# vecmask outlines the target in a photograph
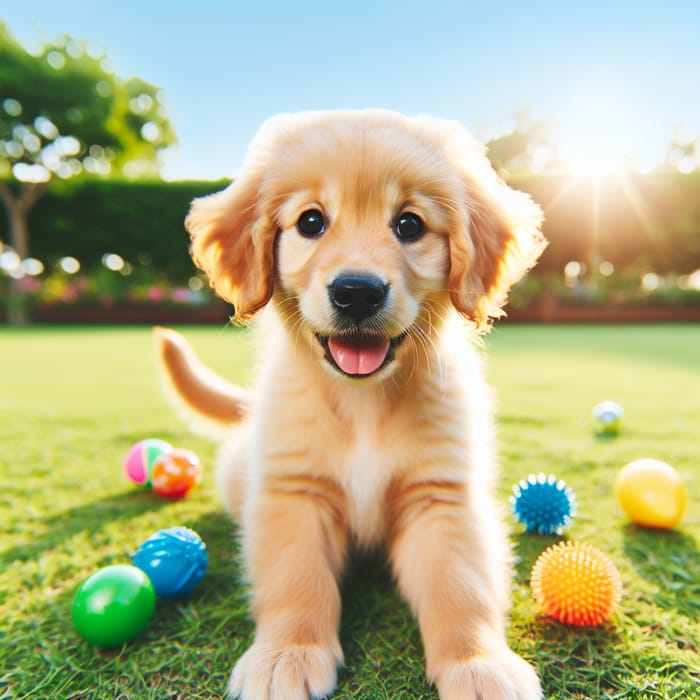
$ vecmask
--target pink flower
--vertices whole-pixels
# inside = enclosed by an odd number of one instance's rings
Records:
[[[163,300],[165,296],[164,290],[158,286],[154,285],[149,287],[147,293],[147,299],[151,302],[159,302]]]
[[[41,283],[36,278],[28,276],[20,277],[16,282],[16,286],[21,292],[29,294],[33,294],[38,293],[41,289]]]
[[[62,291],[60,296],[61,300],[66,303],[73,303],[77,300],[79,295],[78,291],[75,287],[71,285],[67,285]]]
[[[170,299],[175,302],[180,303],[188,303],[190,300],[190,293],[189,289],[185,288],[173,288],[170,293]]]

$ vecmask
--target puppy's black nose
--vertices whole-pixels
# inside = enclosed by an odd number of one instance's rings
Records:
[[[329,296],[334,307],[339,310],[342,314],[355,320],[362,320],[368,318],[378,312],[385,304],[389,288],[384,282],[375,276],[367,274],[348,273],[338,276],[329,286]]]

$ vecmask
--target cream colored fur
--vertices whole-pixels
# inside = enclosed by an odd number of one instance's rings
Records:
[[[507,647],[506,630],[511,572],[507,537],[490,489],[495,473],[491,401],[471,335],[488,328],[489,318],[499,314],[509,287],[534,263],[542,248],[539,210],[526,196],[509,189],[493,172],[482,149],[458,124],[425,117],[411,118],[383,111],[286,114],[266,122],[252,146],[241,175],[226,191],[195,201],[187,221],[193,256],[220,295],[234,303],[238,320],[248,320],[264,308],[260,321],[265,348],[258,382],[250,395],[206,373],[179,335],[162,329],[157,333],[160,362],[179,402],[199,421],[234,432],[223,448],[217,483],[224,506],[241,524],[256,632],[253,644],[234,666],[228,692],[245,700],[295,700],[327,696],[335,686],[337,665],[343,661],[338,632],[341,605],[338,584],[350,545],[385,547],[399,587],[418,619],[424,644],[428,678],[436,684],[442,700],[535,700],[542,696],[535,671]],[[402,339],[382,367],[368,377],[347,377],[329,360],[319,339],[340,332],[328,290],[333,279],[347,270],[375,275],[389,290],[385,309],[370,321],[373,335]],[[425,235],[413,241],[398,240],[393,221],[407,210],[425,222]],[[296,226],[301,213],[313,209],[323,213],[327,229],[317,238],[302,236]]]

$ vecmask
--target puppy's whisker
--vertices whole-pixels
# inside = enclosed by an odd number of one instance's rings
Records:
[[[419,319],[423,320],[423,324],[413,324],[418,332],[418,336],[423,344],[429,369],[430,367],[430,358],[435,356],[438,366],[438,370],[440,377],[440,382],[441,390],[444,392],[446,380],[446,374],[441,352],[433,338],[438,329],[433,323],[431,309],[431,305],[426,305],[420,310]]]
[[[293,296],[286,296],[279,300],[278,307],[282,313],[287,322],[291,324],[289,328],[290,335],[293,340],[293,345],[296,355],[301,341],[301,336],[303,332],[305,324],[305,320],[301,311],[298,306],[298,299]]]
[[[422,343],[425,349],[425,353],[428,359],[428,365],[430,369],[430,357],[435,357],[437,364],[437,369],[440,379],[439,383],[442,391],[444,392],[446,380],[445,371],[441,354],[430,334],[422,331],[421,335]],[[433,352],[429,352],[431,348]]]

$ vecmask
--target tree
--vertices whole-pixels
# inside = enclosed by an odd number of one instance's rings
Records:
[[[43,47],[37,55],[30,54],[11,36],[5,25],[0,22],[0,200],[7,211],[9,242],[20,260],[26,259],[30,251],[28,216],[31,209],[47,188],[74,178],[122,173],[128,176],[156,176],[159,171],[159,152],[175,142],[174,132],[163,106],[158,88],[138,78],[121,79],[105,67],[105,56],[88,53],[84,42],[65,36]],[[18,323],[26,320],[24,311],[15,303],[8,306],[9,321]],[[16,278],[23,274],[19,268],[11,274],[9,299],[16,298]]]
[[[515,115],[513,128],[487,141],[488,154],[492,164],[497,171],[503,175],[510,173],[539,172],[551,168],[556,157],[556,149],[552,141],[551,126],[547,121],[532,119],[526,110],[520,110]]]

